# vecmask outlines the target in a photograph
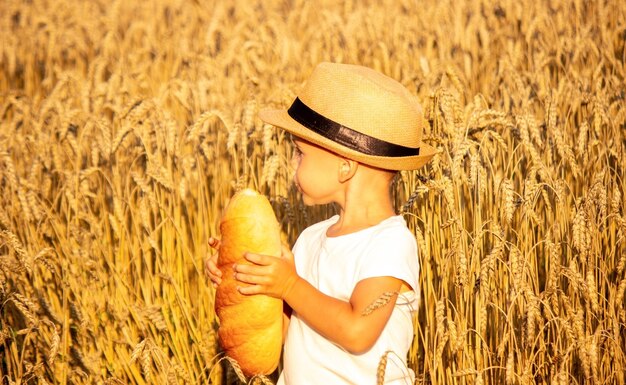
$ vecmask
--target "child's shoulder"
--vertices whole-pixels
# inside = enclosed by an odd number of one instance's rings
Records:
[[[335,238],[345,240],[379,238],[382,236],[385,238],[403,239],[414,239],[414,236],[407,226],[405,219],[400,215],[396,215],[385,219],[377,224],[346,235]],[[299,236],[306,239],[315,238],[321,236],[323,237],[329,227],[336,223],[339,218],[338,214],[329,218],[313,224],[306,228]]]
[[[395,238],[402,238],[406,237],[413,238],[413,234],[412,233],[407,226],[405,219],[400,215],[396,215],[386,219],[382,221],[378,224],[372,227],[373,232],[377,237],[383,234],[388,234],[390,235],[395,234]]]

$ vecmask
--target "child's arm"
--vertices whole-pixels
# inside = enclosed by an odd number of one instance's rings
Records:
[[[241,294],[265,294],[284,299],[299,316],[320,334],[352,353],[362,353],[371,348],[380,335],[392,312],[396,296],[404,281],[387,276],[364,279],[357,284],[348,302],[325,295],[296,274],[291,252],[287,249],[281,258],[248,253],[245,258],[255,265],[234,265],[237,280],[251,285],[239,288]]]

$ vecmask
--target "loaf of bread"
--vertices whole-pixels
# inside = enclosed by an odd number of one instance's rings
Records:
[[[246,189],[234,194],[224,212],[220,223],[221,241],[219,249],[218,266],[222,273],[222,281],[217,290],[215,308],[220,323],[218,333],[220,343],[227,355],[238,362],[243,372],[248,376],[272,373],[277,367],[280,357],[282,342],[282,300],[264,295],[242,295],[237,291],[237,287],[246,285],[234,279],[233,264],[250,264],[244,257],[245,252],[274,256],[280,256],[281,250],[280,228],[269,201],[262,195],[252,189]]]

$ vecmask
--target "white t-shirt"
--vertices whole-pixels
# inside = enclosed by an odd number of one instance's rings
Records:
[[[414,373],[406,365],[406,357],[413,338],[412,312],[416,311],[419,298],[419,287],[418,283],[419,265],[415,239],[401,216],[391,217],[372,227],[353,233],[336,237],[327,237],[326,232],[331,225],[337,222],[338,215],[311,226],[302,232],[293,248],[296,268],[299,275],[325,294],[348,302],[358,281],[372,277],[391,276],[405,281],[413,290],[400,295],[390,318],[377,341],[371,349],[361,354],[352,354],[320,335],[299,318],[297,312],[292,314],[284,348],[284,366],[278,382],[279,385],[334,384],[375,385],[377,380],[377,367],[382,356],[389,351],[384,384],[414,384]]]

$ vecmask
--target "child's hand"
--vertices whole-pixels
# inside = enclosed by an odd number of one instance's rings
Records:
[[[221,283],[222,271],[217,267],[218,253],[215,253],[209,257],[205,261],[205,276],[211,280],[215,288]],[[209,246],[215,250],[218,250],[220,245],[220,240],[212,237],[209,240]]]
[[[235,271],[235,279],[242,282],[250,284],[250,286],[239,288],[239,292],[246,295],[255,294],[264,294],[279,298],[284,299],[299,278],[296,272],[293,255],[287,246],[283,244],[281,257],[277,257],[262,255],[251,253],[246,253],[245,258],[254,265],[234,264],[233,268]]]

